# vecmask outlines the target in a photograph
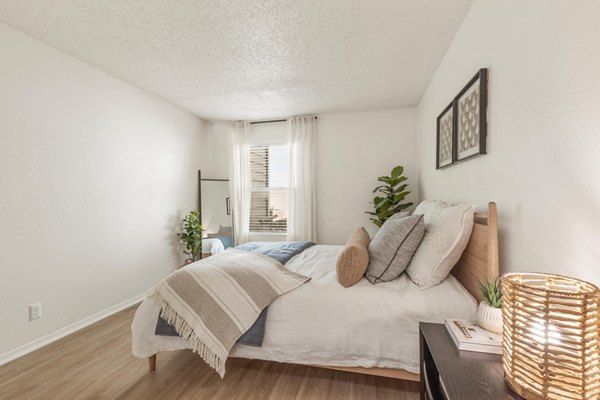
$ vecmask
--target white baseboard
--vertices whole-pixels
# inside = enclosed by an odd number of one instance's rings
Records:
[[[145,293],[124,301],[74,323],[60,329],[52,333],[43,336],[35,340],[8,351],[0,355],[0,366],[14,360],[38,349],[75,332],[83,328],[122,310],[142,301],[145,297]]]

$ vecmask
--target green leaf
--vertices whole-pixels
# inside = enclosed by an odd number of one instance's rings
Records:
[[[404,184],[402,185],[398,186],[400,187],[395,187],[394,190],[396,192],[404,192],[408,185],[409,184]],[[410,192],[405,192],[408,193]]]
[[[376,212],[379,214],[381,212],[390,208],[391,208],[391,204],[388,199],[385,199],[375,205]]]
[[[406,193],[396,193],[398,194],[394,195],[394,203],[397,203],[405,199],[406,195]]]
[[[401,204],[397,205],[396,209],[397,211],[401,211],[406,209],[412,206],[414,204],[411,202],[403,204]]]
[[[373,193],[377,192],[378,191],[385,193],[388,193],[392,191],[392,189],[390,186],[384,185],[379,185],[381,186],[377,186],[373,191]]]
[[[391,177],[392,179],[396,179],[402,175],[404,171],[404,167],[399,165],[392,169],[391,173]]]
[[[502,296],[501,287],[498,278],[496,278],[490,281],[480,281],[479,286],[480,291],[482,295],[483,301],[487,303],[490,307],[501,308],[502,304]]]

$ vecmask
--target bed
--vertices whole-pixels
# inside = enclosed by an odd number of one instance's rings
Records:
[[[221,253],[225,251],[225,247],[222,240],[218,238],[212,238],[208,237],[202,239],[202,251],[203,257],[214,255]]]
[[[418,381],[418,321],[443,322],[445,318],[475,318],[479,296],[478,285],[480,280],[493,278],[498,275],[498,247],[495,203],[489,203],[487,213],[476,213],[475,222],[468,246],[449,277],[442,284],[422,292],[405,274],[394,281],[372,285],[364,279],[348,290],[338,285],[335,274],[335,261],[342,246],[313,246],[293,258],[286,264],[286,268],[311,277],[311,281],[277,299],[269,305],[262,348],[235,344],[229,356],[309,365],[340,370]],[[137,357],[148,358],[151,372],[155,369],[157,352],[188,348],[186,341],[180,337],[156,336],[154,330],[160,310],[156,302],[146,299],[139,308],[133,323],[133,352]]]
[[[232,230],[230,226],[225,226],[219,225],[219,230],[215,233],[208,233],[202,240],[202,258],[204,258],[224,252],[228,248],[233,246]]]

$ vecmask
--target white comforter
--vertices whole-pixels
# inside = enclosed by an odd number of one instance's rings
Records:
[[[344,288],[336,281],[335,262],[341,246],[319,246],[312,247],[287,262],[286,267],[299,273],[312,276],[312,280],[301,287],[278,298],[269,307],[263,346],[259,348],[236,344],[230,355],[234,357],[252,358],[292,363],[352,367],[380,367],[405,369],[415,373],[419,371],[418,338],[418,321],[438,322],[443,323],[445,318],[475,318],[477,305],[474,299],[452,275],[435,288],[422,291],[405,274],[391,282],[372,285],[365,279],[350,288]],[[186,342],[178,337],[155,336],[154,332],[159,310],[153,299],[149,298],[140,305],[132,326],[134,355],[144,358],[161,351],[188,348]]]

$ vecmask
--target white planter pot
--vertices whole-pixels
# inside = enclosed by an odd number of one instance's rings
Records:
[[[477,315],[477,321],[479,326],[486,330],[497,333],[502,333],[503,326],[502,315],[502,310],[499,308],[495,308],[490,306],[484,302],[480,302]]]

